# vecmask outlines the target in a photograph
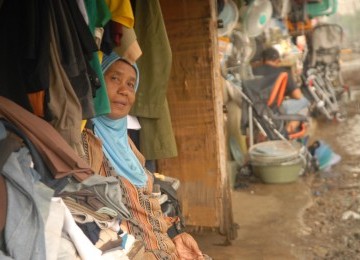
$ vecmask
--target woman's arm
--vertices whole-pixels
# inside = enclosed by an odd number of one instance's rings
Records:
[[[290,97],[294,99],[301,99],[303,96],[301,91],[300,88],[298,88],[294,89],[290,94]]]

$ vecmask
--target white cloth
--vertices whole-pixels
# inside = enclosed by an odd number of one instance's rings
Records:
[[[102,251],[96,248],[83,232],[77,225],[69,210],[66,206],[61,198],[54,198],[65,207],[64,216],[64,220],[63,231],[67,233],[71,239],[77,250],[81,259],[86,260],[94,260],[101,259]]]
[[[46,244],[46,260],[57,260],[59,255],[62,255],[61,248],[68,248],[68,246],[64,247],[59,246],[63,243],[61,235],[61,231],[67,234],[79,255],[82,260],[108,260],[113,259],[126,260],[130,259],[126,255],[128,251],[118,248],[108,251],[103,254],[102,251],[96,248],[77,225],[69,210],[61,198],[53,196],[50,207],[50,211],[45,230]]]
[[[76,0],[77,4],[86,24],[89,25],[89,19],[88,15],[84,1],[85,0]]]
[[[58,259],[59,251],[60,250],[59,246],[61,241],[61,237],[64,220],[64,216],[65,210],[63,206],[59,202],[56,198],[52,198],[50,206],[49,214],[45,226],[45,232],[46,254],[46,260],[54,260]]]
[[[127,128],[130,129],[137,130],[141,129],[141,126],[137,118],[137,117],[129,115],[127,115]]]

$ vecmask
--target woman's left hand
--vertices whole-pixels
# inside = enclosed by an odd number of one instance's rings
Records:
[[[173,241],[176,247],[180,260],[204,260],[203,254],[202,253],[199,248],[197,243],[192,236],[187,233],[183,232],[173,238]]]

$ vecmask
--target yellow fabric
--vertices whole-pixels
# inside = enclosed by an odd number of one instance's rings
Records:
[[[112,15],[111,21],[112,20],[121,24],[129,28],[133,28],[134,26],[134,18],[133,11],[131,5],[130,0],[105,0],[106,3]]]
[[[155,177],[161,180],[165,180],[165,175],[158,173],[155,172],[154,175]]]
[[[81,133],[83,131],[87,122],[87,120],[82,120],[81,125]]]
[[[100,64],[101,64],[103,57],[103,52],[102,51],[98,51],[98,55]]]

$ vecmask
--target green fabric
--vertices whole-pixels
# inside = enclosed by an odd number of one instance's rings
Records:
[[[95,0],[97,1],[89,0],[84,0],[88,15],[89,19],[89,28],[93,35],[96,27],[104,27],[108,22],[111,18],[111,14],[104,0]],[[94,100],[94,104],[96,116],[110,113],[110,107],[109,100],[107,95],[106,86],[101,67],[98,55],[97,53],[94,53],[90,62],[90,65],[94,70],[98,76],[101,84],[101,88],[97,89],[96,94]]]
[[[149,118],[159,118],[164,105],[169,78],[171,70],[172,56],[170,46],[161,12],[160,5],[158,0],[148,1],[140,0],[136,1],[135,24],[135,30],[139,45],[143,53],[141,57],[137,60],[137,64],[140,71],[140,84],[136,96],[136,101],[132,109],[132,114],[137,116]]]
[[[94,33],[95,28],[98,27],[104,27],[111,18],[111,13],[108,8],[104,0],[95,0],[97,1],[91,0],[84,0],[84,1],[89,19],[89,25],[88,25],[91,32]]]
[[[136,100],[130,114],[138,117],[141,126],[140,133],[140,150],[148,160],[153,160],[177,156],[177,149],[172,127],[168,104],[166,98],[166,93],[171,70],[172,56],[170,45],[167,35],[161,11],[160,5],[158,0],[147,1],[137,0],[135,14],[135,30],[138,42],[143,54],[137,62],[140,73],[140,84],[136,96]]]
[[[97,53],[94,53],[91,61],[90,62],[90,66],[94,69],[97,74],[101,84],[101,87],[96,90],[96,94],[94,98],[94,104],[96,116],[107,114],[111,112],[110,104],[109,101],[106,88],[106,84],[103,76],[99,59]]]
[[[172,129],[170,115],[168,107],[167,100],[165,100],[164,108],[161,113],[159,119],[155,119],[140,117],[139,120],[142,129],[146,129],[146,131],[140,131],[140,146],[144,149],[140,150],[147,160],[154,160],[162,158],[168,158],[177,156],[177,149],[174,135]]]

